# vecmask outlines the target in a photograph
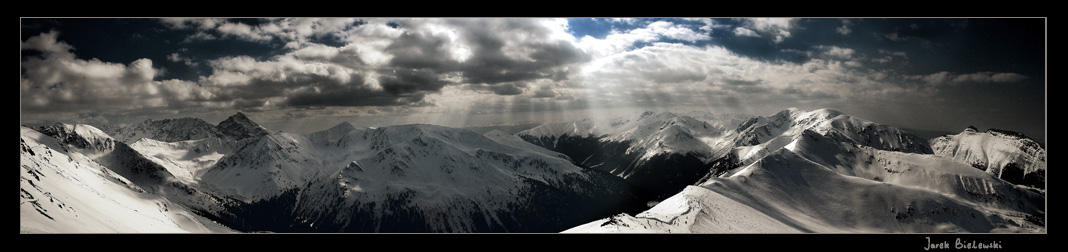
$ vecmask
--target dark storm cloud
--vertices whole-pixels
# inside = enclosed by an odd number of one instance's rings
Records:
[[[463,83],[495,85],[501,83],[520,82],[540,79],[565,80],[569,66],[587,61],[591,58],[571,43],[549,39],[551,31],[537,23],[532,19],[450,19],[442,23],[454,31],[457,38],[453,40],[439,32],[432,32],[422,20],[409,20],[402,25],[411,29],[386,48],[386,52],[393,55],[388,67],[423,69],[438,73],[457,72],[463,79]],[[462,60],[457,60],[453,51],[455,47],[463,47],[470,51],[470,56]],[[498,90],[515,90],[506,84]]]
[[[393,95],[403,95],[428,91],[438,91],[450,82],[442,79],[434,72],[430,70],[398,69],[393,71],[391,75],[380,77],[379,82],[383,89]]]
[[[452,55],[447,50],[446,45],[448,38],[418,31],[410,31],[391,41],[393,42],[384,50],[393,56],[389,63],[390,67],[398,68],[417,69],[430,69],[442,71],[453,71],[458,64],[455,60],[451,59]]]
[[[512,58],[506,55],[500,39],[488,36],[476,36],[474,42],[476,48],[474,56],[463,64],[461,69],[467,82],[476,83],[495,84],[505,82],[527,81],[538,79],[558,79],[564,71],[561,67],[573,64],[589,61],[589,57],[579,49],[568,43],[560,42],[556,43],[532,44],[526,46],[525,50],[530,50],[529,54],[530,60]]]
[[[469,87],[473,90],[487,90],[493,92],[494,94],[507,96],[514,95],[518,95],[524,93],[524,88],[528,85],[521,83],[502,83],[493,85],[485,84],[474,84]]]
[[[327,85],[319,91],[312,89],[305,89],[290,95],[287,100],[287,105],[295,107],[332,106],[387,106],[411,104],[419,101],[423,99],[423,94],[412,94],[405,96],[399,96],[389,93],[381,91],[368,89],[360,86],[351,86]]]

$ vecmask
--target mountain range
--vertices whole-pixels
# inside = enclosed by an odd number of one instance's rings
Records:
[[[82,124],[59,124],[21,129],[20,233],[88,232],[301,232],[392,233],[699,232],[781,233],[798,232],[855,233],[906,232],[1045,232],[1045,148],[1022,134],[992,129],[982,133],[972,127],[959,134],[925,140],[905,130],[826,109],[807,111],[791,108],[769,116],[719,117],[701,113],[648,112],[615,118],[546,123],[514,134],[494,130],[480,134],[470,130],[422,124],[367,128],[344,123],[310,134],[270,132],[240,112],[215,125],[196,118],[150,120],[124,127],[98,127]]]

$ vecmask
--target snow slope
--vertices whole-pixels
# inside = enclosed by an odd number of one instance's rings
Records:
[[[136,124],[124,127],[112,129],[115,132],[109,132],[116,140],[127,143],[133,143],[142,138],[148,138],[159,141],[166,142],[171,142],[200,139],[209,138],[226,138],[216,127],[199,118],[179,118],[177,119],[149,120]]]
[[[213,137],[194,140],[171,142],[163,142],[148,138],[142,138],[129,145],[148,159],[166,168],[167,171],[186,184],[196,184],[204,171],[216,163],[224,156],[232,151],[232,143],[220,138]]]
[[[129,146],[151,161],[165,168],[183,183],[191,185],[199,182],[199,178],[207,169],[232,152],[239,149],[263,136],[269,134],[266,129],[252,121],[243,114],[239,112],[216,125],[211,125],[201,119],[193,118],[166,119],[157,121],[147,120],[142,123],[115,130]]]
[[[70,129],[69,134],[61,134],[71,145],[26,127],[21,127],[20,182],[20,233],[114,233],[139,232],[143,233],[218,232],[232,232],[228,229],[205,219],[166,198],[147,192],[116,172],[96,162],[90,157],[76,151],[67,151],[78,147],[80,143],[96,143],[90,146],[80,145],[86,149],[97,149],[106,145],[111,138],[89,125],[61,125],[62,129]],[[88,141],[69,141],[77,138]]]
[[[725,134],[725,138],[736,144],[735,153],[740,159],[742,165],[750,163],[785,146],[804,131],[812,131],[839,141],[872,147],[876,149],[926,154],[932,153],[927,141],[892,126],[878,124],[870,121],[855,117],[830,109],[819,109],[807,112],[795,108],[791,108],[767,117],[755,117],[744,123],[735,130]]]
[[[696,182],[709,173],[719,173],[726,167],[725,163],[733,163],[730,152],[734,146],[732,142],[724,140],[723,133],[727,129],[687,116],[681,116],[668,112],[644,112],[644,113],[613,118],[602,121],[588,120],[549,123],[515,134],[526,141],[553,151],[565,154],[578,165],[604,171],[625,179],[632,184],[642,189],[653,200],[663,199]]]
[[[713,126],[704,121],[698,120],[688,116],[679,116],[669,112],[656,113],[648,111],[639,115],[625,116],[612,119],[606,122],[599,122],[589,119],[577,121],[548,123],[516,134],[525,138],[541,138],[558,139],[565,136],[580,137],[592,137],[605,142],[630,143],[624,154],[639,153],[643,161],[661,153],[698,154],[708,160],[708,155],[713,152],[709,144],[701,140],[717,136],[722,132],[723,128]]]
[[[242,213],[243,217],[232,220],[244,229],[301,232],[554,232],[564,229],[563,223],[576,224],[608,215],[612,211],[619,211],[630,193],[622,181],[607,174],[593,172],[575,166],[560,154],[547,151],[513,137],[493,132],[481,136],[473,131],[430,125],[408,125],[358,129],[348,124],[341,124],[330,129],[305,135],[282,133],[271,134],[226,157],[204,174],[201,184],[242,201],[231,212]],[[257,221],[271,218],[277,221]]]
[[[975,167],[1013,183],[1040,188],[1045,188],[1046,152],[1044,148],[1035,141],[1021,134],[999,130],[989,130],[985,132],[979,132],[974,128],[969,127],[959,134],[939,137],[929,140],[935,155],[949,158]]]
[[[1045,199],[1041,194],[1015,186],[964,164],[932,155],[881,150],[825,136],[807,129],[783,147],[746,166],[737,169],[728,174],[687,189],[647,211],[634,216],[622,215],[593,222],[570,229],[566,232],[724,232],[760,233],[815,232],[838,233],[929,232],[1044,232]]]

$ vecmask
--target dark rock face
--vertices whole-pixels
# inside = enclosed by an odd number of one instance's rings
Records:
[[[254,138],[270,134],[266,129],[262,127],[248,118],[243,113],[239,112],[238,113],[219,123],[217,127],[220,132],[237,140],[240,140],[248,138]]]
[[[708,163],[703,162],[697,155],[690,153],[686,154],[670,153],[659,154],[645,160],[641,160],[641,153],[636,152],[627,154],[627,149],[631,147],[631,142],[620,142],[600,141],[599,138],[589,136],[585,137],[568,136],[550,137],[551,136],[537,137],[524,135],[520,137],[531,143],[569,156],[576,165],[606,172],[621,177],[641,191],[650,200],[662,200],[679,192],[687,186],[695,184],[711,174],[719,175],[728,170],[737,167],[737,159],[730,156],[721,158]]]

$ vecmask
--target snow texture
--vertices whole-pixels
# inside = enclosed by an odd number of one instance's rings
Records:
[[[964,232],[1045,232],[1045,196],[1040,192],[1015,185],[964,163],[934,155],[925,142],[893,127],[879,125],[826,109],[807,112],[790,108],[770,117],[758,117],[741,124],[737,130],[726,135],[738,140],[736,150],[745,161],[742,166],[686,189],[646,211],[633,216],[622,214],[575,227],[565,232],[699,233],[718,232],[766,233],[818,232],[827,233]]]

